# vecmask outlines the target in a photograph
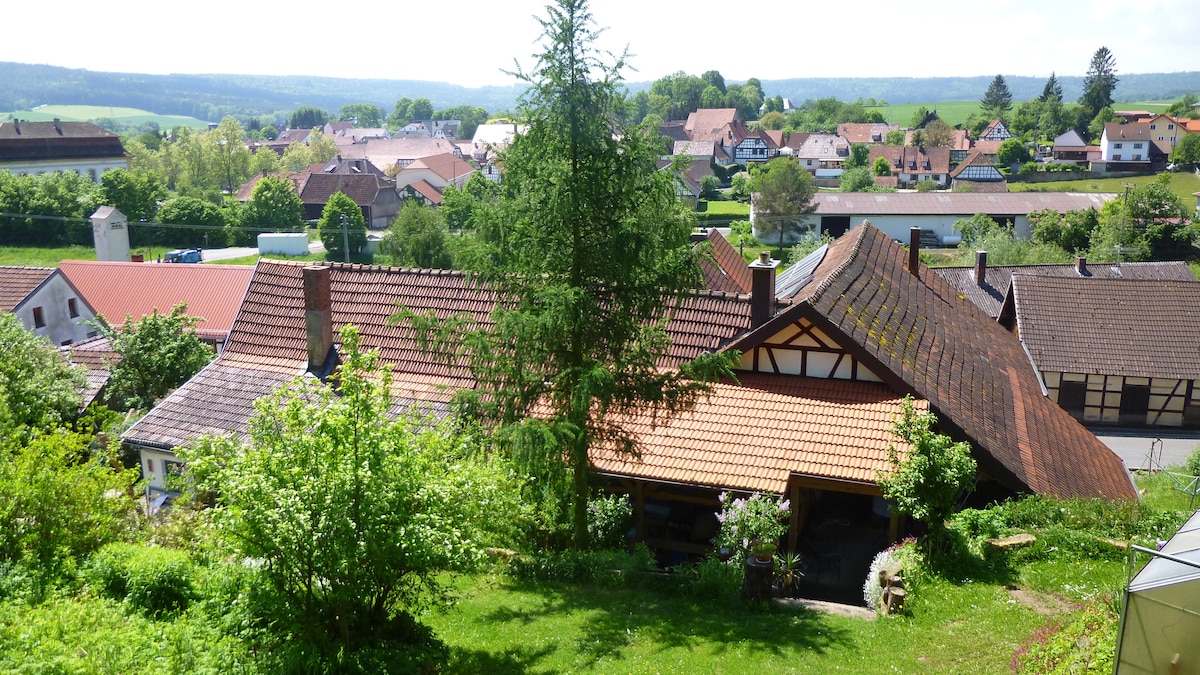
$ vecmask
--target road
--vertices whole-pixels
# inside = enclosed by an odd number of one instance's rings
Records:
[[[1160,438],[1162,442],[1160,467],[1180,467],[1185,463],[1186,459],[1195,449],[1200,448],[1200,432],[1190,432],[1167,428],[1161,429],[1138,429],[1090,427],[1091,431],[1121,458],[1129,469],[1144,469],[1161,468],[1152,466],[1147,456],[1153,441]]]

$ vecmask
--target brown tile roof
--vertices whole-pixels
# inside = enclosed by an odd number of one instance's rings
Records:
[[[1050,264],[1007,266],[987,266],[983,286],[976,283],[973,267],[945,267],[933,268],[934,272],[959,290],[961,294],[993,318],[999,317],[1015,273],[1043,276],[1068,277],[1150,279],[1158,280],[1197,281],[1185,262],[1163,262],[1122,263],[1119,267],[1110,263],[1084,263],[1085,275],[1080,275],[1073,264]]]
[[[1115,122],[1105,123],[1104,128],[1104,135],[1109,142],[1117,141],[1148,142],[1147,151],[1144,158],[1148,160],[1151,149],[1157,154],[1168,155],[1172,152],[1169,140],[1159,141],[1155,138],[1166,133],[1150,129],[1149,121],[1136,123],[1123,124]],[[1133,153],[1124,153],[1131,157]]]
[[[950,149],[943,147],[926,147],[897,146],[874,144],[869,148],[869,155],[868,166],[872,165],[878,157],[884,157],[890,162],[893,173],[924,173],[945,174],[949,172],[950,158]]]
[[[593,465],[601,473],[681,483],[786,494],[787,482],[793,474],[873,485],[879,471],[887,468],[887,448],[894,445],[903,453],[908,447],[890,434],[894,420],[900,415],[902,397],[882,384],[739,372],[737,382],[726,380],[716,384],[710,397],[699,402],[693,410],[657,427],[647,414],[626,423],[642,444],[640,457],[622,456],[606,448],[592,453]],[[927,409],[926,401],[916,401],[917,410]]]
[[[812,134],[811,132],[791,132],[785,136],[784,141],[781,147],[785,147],[790,148],[794,151],[800,149],[807,141]]]
[[[301,129],[286,129],[279,133],[275,139],[268,144],[273,146],[278,145],[286,146],[294,143],[306,143],[313,132],[313,129]]]
[[[842,123],[837,126],[837,134],[852,144],[858,143],[867,144],[884,142],[886,134],[890,131],[899,129],[899,124],[873,123]]]
[[[443,200],[443,195],[432,185],[423,179],[407,185],[404,189],[411,189],[426,199],[429,203],[434,205],[441,204]]]
[[[108,338],[101,334],[60,348],[60,353],[69,363],[86,369],[86,384],[81,393],[81,408],[85,408],[93,402],[110,377],[112,366],[119,362],[121,357],[114,352]]]
[[[833,335],[894,389],[927,399],[954,436],[971,440],[981,470],[1009,488],[1061,497],[1137,498],[1137,493],[1121,460],[1069,415],[1045,396],[1020,343],[923,264],[917,276],[906,271],[907,251],[870,224],[862,224],[832,244],[811,280],[792,298],[791,304],[772,320],[730,345],[743,350],[758,344],[802,316]]]
[[[254,268],[247,266],[193,264],[165,264],[86,261],[63,261],[58,268],[94,310],[115,326],[122,325],[127,314],[137,319],[151,313],[155,309],[164,314],[181,302],[186,302],[188,315],[203,317],[196,330],[203,336],[220,339],[229,333],[235,315],[244,296]]]
[[[0,311],[12,311],[55,272],[55,268],[37,267],[0,266]]]
[[[386,179],[381,179],[373,173],[355,174],[327,173],[310,173],[302,184],[300,192],[301,201],[305,204],[326,204],[335,193],[341,192],[352,199],[360,207],[374,205],[382,190],[393,189]]]
[[[971,148],[980,152],[986,155],[993,156],[997,155],[999,148],[1003,141],[995,140],[975,140],[972,144]]]
[[[716,141],[731,140],[735,143],[741,140],[741,136],[737,134],[738,120],[737,108],[720,108],[718,109],[699,109],[689,114],[684,129],[691,140],[697,141],[712,140]],[[735,138],[729,139],[728,135],[731,130],[735,130]]]
[[[454,141],[449,139],[412,139],[404,138],[378,139],[372,138],[363,143],[357,143],[341,148],[342,156],[351,159],[365,158],[381,170],[386,171],[390,166],[398,164],[402,165],[423,158],[446,153],[462,155],[462,151]]]
[[[20,121],[0,123],[0,162],[28,160],[78,158],[125,157],[126,153],[119,137],[89,122],[38,122]]]
[[[1156,377],[1187,380],[1200,379],[1200,283],[1194,281],[1174,281],[1121,278],[1066,278],[1016,274],[1011,283],[1018,331],[1039,370],[1138,377]]]
[[[424,168],[429,169],[448,182],[452,182],[475,171],[474,167],[463,159],[450,153],[442,153],[417,159],[400,171]]]
[[[820,133],[809,133],[800,146],[791,145],[790,137],[788,147],[795,148],[794,155],[801,159],[810,159],[830,161],[844,160],[849,152],[849,143],[836,134]]]
[[[717,229],[713,228],[708,231],[706,240],[711,244],[712,261],[703,260],[701,264],[705,277],[705,289],[733,293],[751,293],[752,274],[745,260],[720,233]]]
[[[130,429],[124,437],[134,443],[169,449],[216,430],[243,434],[254,400],[269,392],[274,385],[302,372],[308,362],[301,271],[306,264],[263,260],[259,262],[226,345],[220,357]],[[381,361],[393,367],[395,393],[403,401],[439,406],[449,398],[448,387],[473,387],[474,379],[465,367],[447,367],[420,350],[409,327],[390,325],[386,320],[401,305],[421,314],[432,310],[440,319],[464,314],[488,326],[495,296],[477,287],[462,272],[409,269],[330,263],[334,330],[350,322],[358,327],[364,348],[379,350]],[[698,292],[685,296],[667,324],[673,347],[661,366],[674,367],[707,351],[715,351],[749,326],[749,307],[746,299],[721,293]]]

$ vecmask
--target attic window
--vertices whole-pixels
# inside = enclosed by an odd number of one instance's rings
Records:
[[[45,322],[43,308],[39,306],[32,309],[34,323],[36,328],[40,328],[45,327],[46,323]]]
[[[77,299],[73,298],[68,298],[67,305],[68,303],[68,310],[70,318],[75,318],[79,316],[78,308],[77,303]]]

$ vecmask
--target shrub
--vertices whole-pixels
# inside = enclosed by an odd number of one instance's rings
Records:
[[[680,566],[677,570],[684,592],[698,599],[726,604],[736,602],[740,597],[744,572],[742,567],[710,556],[697,563]]]
[[[1185,473],[1192,476],[1200,476],[1200,446],[1198,446],[1187,456],[1184,466]]]
[[[882,589],[879,583],[879,572],[887,566],[898,565],[905,571],[905,582],[916,578],[919,555],[916,549],[914,539],[908,538],[891,546],[877,554],[872,561],[866,578],[863,585],[863,597],[868,607],[878,610]]]
[[[184,610],[197,596],[194,585],[195,568],[188,554],[179,550],[122,543],[113,543],[105,546],[92,557],[85,575],[97,593],[116,600],[124,600],[127,605],[152,617],[158,617]]]
[[[643,545],[637,545],[631,553],[610,550],[598,551],[587,551],[569,550],[558,552],[544,552],[531,556],[520,556],[510,560],[509,573],[515,578],[527,581],[597,582],[622,578],[635,573],[655,570],[654,555]]]
[[[613,494],[608,496],[590,499],[588,506],[588,533],[592,549],[624,549],[633,513],[632,504],[626,495]]]
[[[748,498],[734,497],[732,492],[724,491],[718,496],[722,506],[716,516],[721,528],[713,541],[717,548],[727,550],[731,555],[731,561],[738,565],[745,561],[747,555],[755,544],[760,543],[774,546],[786,530],[785,520],[790,509],[790,501],[777,496],[754,493]]]

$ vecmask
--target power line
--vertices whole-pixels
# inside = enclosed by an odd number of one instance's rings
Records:
[[[183,224],[171,224],[146,221],[131,221],[127,225],[141,227],[153,227],[169,229],[181,229],[214,230],[224,231],[226,226]],[[90,224],[91,220],[87,218],[68,217],[47,215],[0,212],[1,217],[86,223]],[[237,226],[236,230],[244,232],[273,233],[280,231],[275,228],[253,228]],[[294,233],[300,233],[306,230],[294,230]]]

